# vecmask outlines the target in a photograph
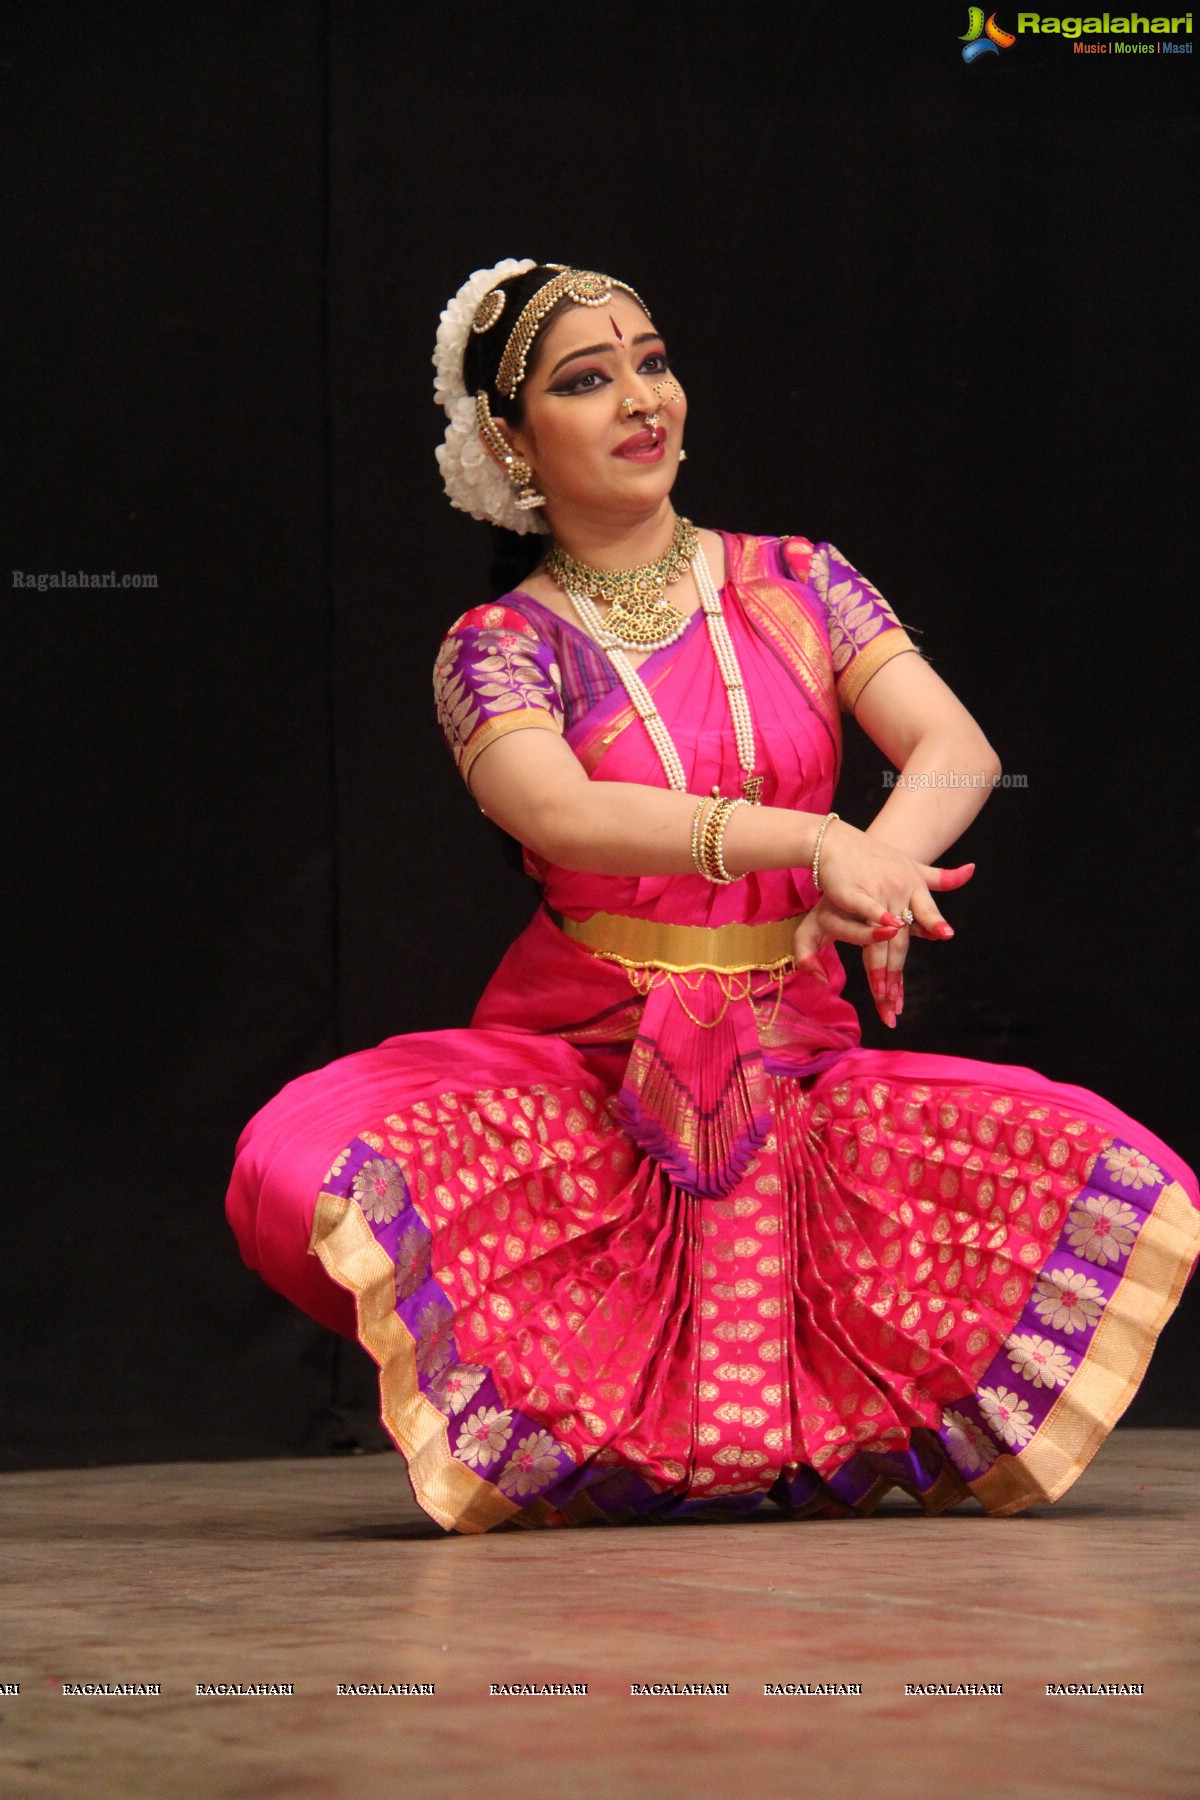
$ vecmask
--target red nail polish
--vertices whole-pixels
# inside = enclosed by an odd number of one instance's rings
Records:
[[[872,942],[879,942],[889,941],[894,937],[897,927],[878,926],[872,932]]]
[[[937,928],[938,935],[943,938],[947,939],[955,935],[953,928],[943,921]]]
[[[881,917],[880,923],[898,928],[902,922],[898,917],[889,911],[885,911]]]

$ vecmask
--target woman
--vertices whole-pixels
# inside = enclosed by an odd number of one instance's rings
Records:
[[[671,508],[687,406],[650,313],[631,288],[590,271],[509,261],[469,279],[441,318],[436,391],[451,419],[439,457],[451,501],[533,552],[500,599],[465,612],[447,631],[434,671],[439,721],[477,804],[519,846],[544,900],[486,988],[469,1028],[396,1037],[294,1081],[253,1119],[241,1137],[227,1211],[247,1262],[307,1313],[364,1344],[380,1367],[382,1414],[427,1514],[454,1530],[749,1513],[770,1500],[791,1515],[868,1515],[896,1484],[934,1515],[973,1496],[988,1513],[1011,1514],[1062,1495],[1127,1406],[1200,1251],[1200,1197],[1194,1172],[1145,1128],[1097,1095],[1018,1067],[862,1046],[835,944],[861,945],[877,1008],[896,1027],[910,940],[953,936],[936,900],[974,874],[937,865],[983,804],[996,753],[876,591],[829,543],[695,530]],[[832,812],[844,711],[906,775],[958,770],[959,786],[899,782],[863,831]]]

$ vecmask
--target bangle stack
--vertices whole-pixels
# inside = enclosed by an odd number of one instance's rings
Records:
[[[691,839],[691,847],[692,861],[698,872],[703,875],[704,870],[700,860],[700,842],[701,820],[704,809],[708,802],[708,796],[703,796],[698,800],[693,817]]]
[[[723,858],[724,833],[730,815],[737,807],[752,804],[745,798],[716,797],[712,802],[711,810],[702,825],[703,810],[710,803],[707,796],[698,801],[693,820],[692,837],[692,857],[698,872],[711,883],[725,885],[744,878],[744,875],[731,875],[725,866]]]
[[[822,840],[829,824],[841,817],[835,812],[831,812],[824,817],[818,830],[815,845],[811,871],[814,885],[818,894],[822,893],[819,876],[819,868]]]

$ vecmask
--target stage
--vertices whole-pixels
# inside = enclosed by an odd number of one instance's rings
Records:
[[[774,1800],[971,1793],[973,1800],[1182,1800],[1200,1791],[1196,1705],[1197,1543],[1200,1520],[1200,1432],[1119,1428],[1058,1505],[1002,1520],[967,1510],[927,1519],[896,1490],[873,1517],[446,1535],[415,1507],[398,1455],[16,1472],[0,1478],[5,1596],[0,1681],[3,1685],[0,1783],[10,1800],[207,1800],[281,1795],[348,1800],[486,1792],[492,1800],[574,1800],[575,1795]]]

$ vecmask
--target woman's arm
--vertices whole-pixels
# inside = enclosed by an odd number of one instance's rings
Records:
[[[976,721],[936,672],[919,655],[905,654],[887,661],[868,681],[854,710],[855,720],[900,773],[885,803],[865,829],[867,834],[922,860],[933,861],[957,841],[979,812],[992,791],[992,779],[1002,771],[999,758]],[[938,774],[950,777],[955,784],[937,785]]]
[[[513,837],[553,864],[582,872],[618,876],[680,875],[692,873],[691,833],[698,797],[642,784],[591,780],[563,738],[552,731],[527,729],[499,736],[478,753],[470,770],[470,787],[481,809]],[[891,845],[872,842],[865,834],[835,821],[822,840],[821,885],[839,909],[839,939],[860,944],[892,935],[897,928],[885,896],[894,889],[913,895],[913,908],[922,925],[932,931],[947,929],[928,889],[955,887],[970,876],[932,867]],[[810,865],[823,815],[762,805],[739,807],[729,818],[724,841],[724,863],[732,874]],[[825,846],[836,831],[842,839],[834,872],[827,872]]]
[[[1000,773],[1000,761],[980,727],[950,689],[920,656],[906,653],[892,658],[868,680],[853,714],[872,741],[897,766],[901,778],[863,834],[881,848],[885,846],[922,861],[943,855],[975,818],[992,791],[992,778]],[[893,1028],[903,1007],[903,969],[911,935],[928,936],[917,894],[885,890],[886,905],[895,914],[911,904],[916,915],[916,926],[899,931],[886,942],[864,942],[864,963],[879,1015]],[[833,898],[823,900],[797,931],[797,960],[819,972],[810,960],[829,936],[842,937],[842,912]],[[828,831],[823,858],[835,863],[840,851],[836,824]],[[957,778],[953,785],[937,785],[938,774]],[[968,879],[975,865],[963,865]]]
[[[552,864],[581,872],[615,876],[683,875],[695,872],[691,852],[692,823],[699,796],[642,784],[591,780],[561,735],[545,730],[518,730],[499,737],[480,752],[470,770],[469,786],[482,810],[513,837]],[[822,815],[769,806],[739,807],[730,818],[724,841],[726,867],[737,873],[805,866],[811,862]]]

